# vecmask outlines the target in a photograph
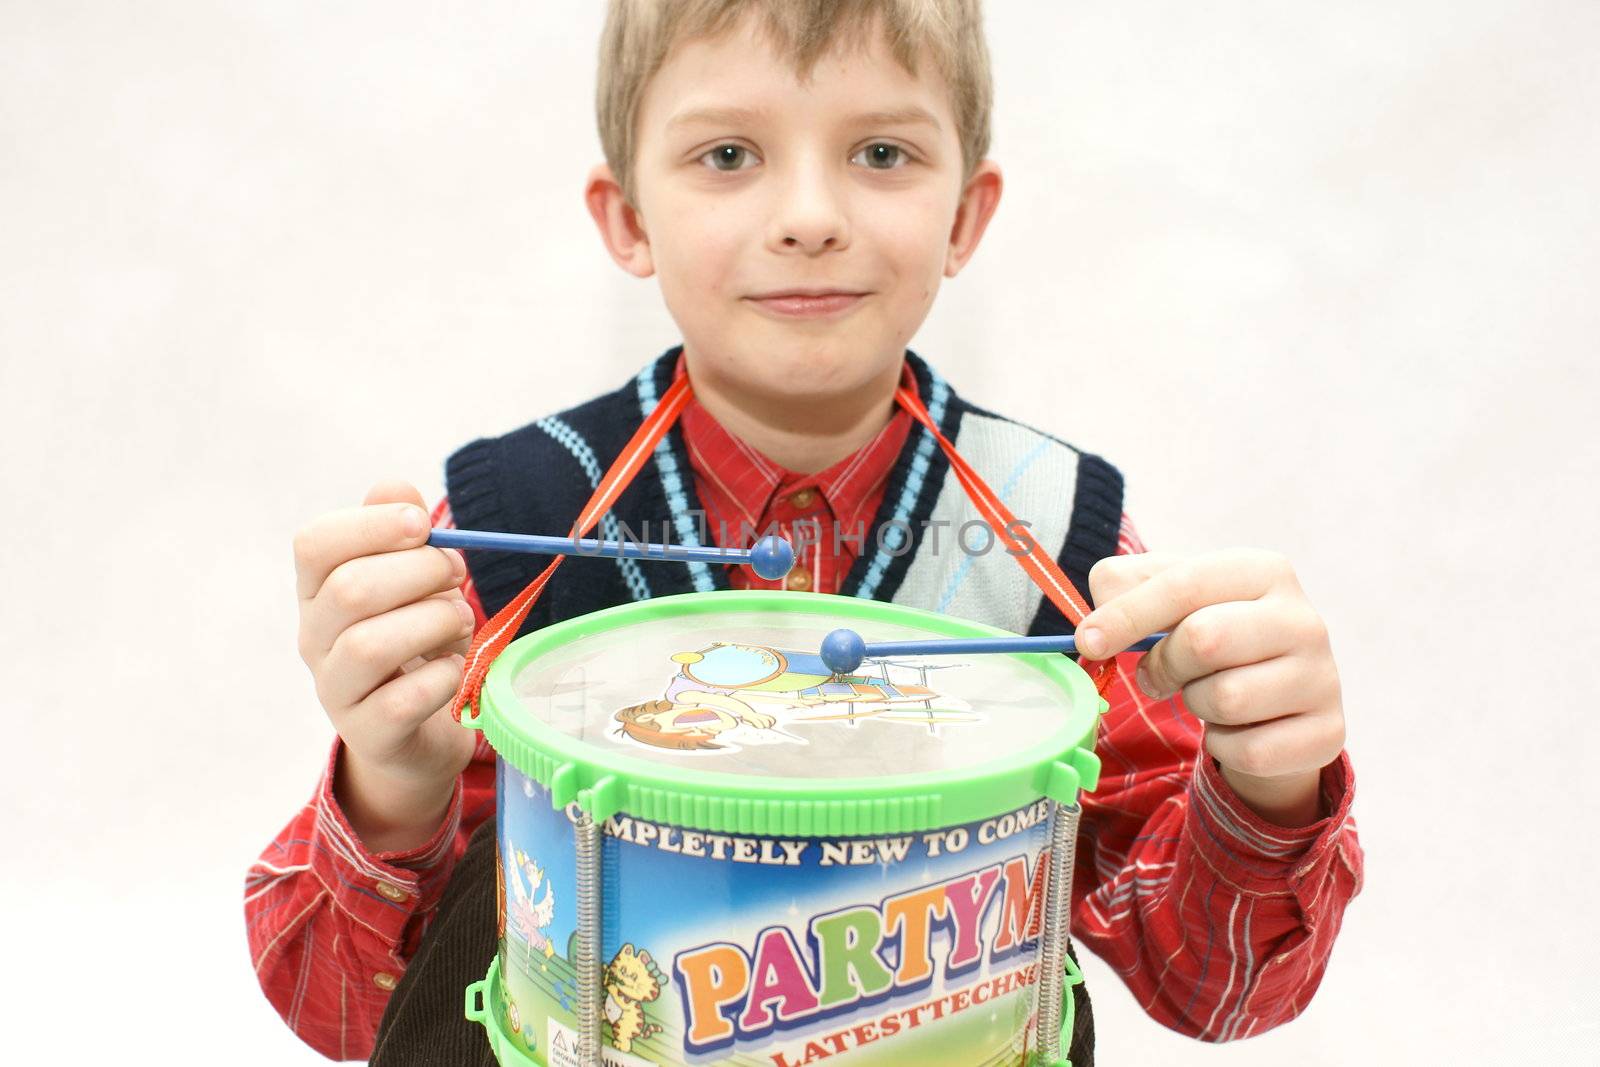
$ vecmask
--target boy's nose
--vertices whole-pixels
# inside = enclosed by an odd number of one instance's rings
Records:
[[[837,238],[832,235],[819,237],[814,234],[787,235],[783,239],[784,245],[790,249],[807,252],[830,250],[837,243]]]
[[[778,208],[772,233],[776,250],[793,253],[812,254],[841,249],[849,243],[849,229],[846,211],[837,193],[826,180],[813,177],[797,177],[788,184]]]

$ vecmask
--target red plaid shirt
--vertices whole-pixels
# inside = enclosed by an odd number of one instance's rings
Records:
[[[1099,787],[1084,796],[1071,932],[1117,972],[1150,1016],[1168,1027],[1210,1042],[1252,1036],[1295,1017],[1304,1009],[1321,980],[1346,904],[1361,888],[1363,856],[1350,810],[1354,776],[1346,753],[1322,773],[1324,819],[1303,828],[1285,828],[1265,822],[1235,796],[1210,758],[1200,758],[1202,726],[1176,699],[1151,702],[1132,683],[1135,656],[1119,657],[1119,673],[1096,744],[1104,765]],[[416,949],[469,835],[494,812],[494,752],[480,737],[474,759],[457,783],[447,817],[429,842],[405,853],[371,853],[356,837],[331,790],[340,743],[336,739],[317,791],[248,871],[245,904],[253,963],[268,998],[303,1041],[332,1058],[367,1058],[386,1000]],[[860,451],[822,472],[805,476],[786,471],[727,433],[695,403],[680,416],[697,489],[716,543],[720,519],[734,536],[743,522],[760,533],[771,523],[791,535],[800,519],[815,519],[825,534],[809,546],[788,586],[836,593],[855,556],[854,524],[873,514],[912,420],[898,406],[889,424]],[[1146,550],[1124,516],[1118,554]],[[736,586],[772,587],[741,567],[732,568]],[[446,501],[434,510],[434,526],[453,525]],[[485,615],[469,578],[463,587],[482,624]],[[847,536],[831,537],[830,523],[843,526]]]

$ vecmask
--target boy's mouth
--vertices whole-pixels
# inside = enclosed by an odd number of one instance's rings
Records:
[[[786,318],[818,318],[843,314],[852,309],[870,294],[866,292],[840,289],[788,289],[755,294],[744,299],[763,312]]]

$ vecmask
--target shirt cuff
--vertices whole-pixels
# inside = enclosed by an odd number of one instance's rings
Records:
[[[405,935],[407,924],[415,915],[429,912],[437,906],[455,862],[454,846],[463,810],[463,783],[458,775],[443,822],[428,841],[410,850],[374,852],[367,849],[349,823],[334,794],[333,782],[343,743],[336,739],[317,792],[315,834],[312,867],[339,909],[389,942],[398,944]]]
[[[1283,827],[1262,819],[1235,793],[1210,755],[1202,752],[1191,781],[1186,830],[1204,859],[1223,877],[1248,891],[1282,893],[1296,888],[1331,855],[1348,820],[1354,793],[1353,767],[1346,751],[1321,771],[1320,791],[1325,817],[1302,827]]]

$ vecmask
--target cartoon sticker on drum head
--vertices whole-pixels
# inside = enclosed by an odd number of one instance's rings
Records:
[[[657,747],[678,750],[721,749],[713,738],[745,724],[757,731],[768,730],[776,725],[775,717],[757,712],[741,701],[722,694],[690,690],[680,693],[678,700],[655,700],[621,709],[615,717],[626,735],[642,743]]]
[[[902,664],[868,658],[858,673],[835,676],[816,653],[760,645],[718,642],[699,650],[674,653],[671,658],[678,668],[661,697],[625,707],[615,714],[619,734],[642,745],[685,752],[735,752],[742,746],[782,743],[808,744],[807,739],[787,729],[794,724],[832,723],[853,727],[865,720],[920,725],[937,737],[942,726],[976,724],[985,720],[963,702],[945,697],[928,685],[928,672],[952,665]]]

